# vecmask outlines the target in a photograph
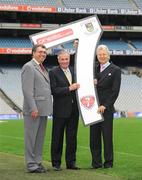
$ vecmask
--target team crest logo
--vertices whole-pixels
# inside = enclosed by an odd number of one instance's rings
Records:
[[[94,31],[94,27],[92,23],[90,22],[86,24],[85,25],[88,32],[93,32]]]
[[[95,102],[95,100],[94,96],[83,96],[80,100],[82,105],[86,108],[89,109],[93,107]]]

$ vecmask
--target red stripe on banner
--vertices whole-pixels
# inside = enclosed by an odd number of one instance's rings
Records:
[[[57,7],[40,6],[34,6],[22,5],[18,5],[4,4],[0,4],[0,11],[23,11],[27,12],[25,11],[30,12],[44,12],[55,13],[57,11],[56,8]]]
[[[41,24],[29,24],[24,23],[20,24],[21,27],[30,28],[40,28],[41,26]]]
[[[56,12],[56,8],[55,7],[41,6],[25,6],[24,9],[24,11],[37,12],[48,12],[52,13]]]
[[[68,36],[73,35],[73,30],[71,29],[65,29],[65,30],[52,34],[38,39],[36,40],[37,44],[44,44],[52,42],[56,40],[61,39]]]
[[[31,48],[0,48],[0,54],[31,54]]]

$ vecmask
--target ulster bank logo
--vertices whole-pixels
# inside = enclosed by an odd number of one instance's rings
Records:
[[[82,105],[86,108],[89,109],[93,107],[95,102],[95,97],[93,96],[83,96],[80,100]]]

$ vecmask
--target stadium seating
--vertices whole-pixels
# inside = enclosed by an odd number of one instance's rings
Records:
[[[142,1],[140,0],[135,0],[135,2],[140,10],[141,8],[142,10]]]
[[[69,43],[64,43],[63,46],[65,49],[73,49],[73,42],[67,42]]]
[[[111,0],[103,1],[105,0],[86,0],[88,1],[84,0],[73,1],[67,0],[63,0],[65,6],[69,8],[69,7],[76,8],[76,7],[81,8],[100,8],[104,7],[102,8],[115,9],[133,9],[133,7],[128,0],[121,0],[117,1]]]
[[[116,111],[118,109],[120,111],[128,111],[137,112],[141,111],[141,106],[142,92],[142,82],[141,78],[140,78],[135,75],[124,75],[123,73],[122,77],[121,86],[119,96],[115,104]]]
[[[60,6],[62,5],[57,2],[59,1],[53,0],[48,1],[50,0],[2,0],[2,3],[5,4],[9,4],[24,5],[30,5],[35,6],[33,5],[38,6],[36,5],[41,6],[56,6],[54,7],[59,6]]]
[[[102,39],[100,42],[100,44],[104,44],[107,45],[110,50],[131,50],[127,43],[121,40],[117,39]]]
[[[132,43],[136,49],[142,49],[142,41],[140,40],[134,39],[130,41],[132,42]]]
[[[26,5],[39,6],[49,6],[60,7],[75,8],[103,8],[101,7],[108,9],[136,9],[137,7],[142,9],[142,5],[141,0],[136,0],[135,3],[137,4],[135,4],[128,0],[121,0],[117,1],[111,0],[104,1],[104,0],[85,0],[72,1],[68,0],[59,1],[53,0],[48,1],[48,0],[14,0],[2,0],[1,3],[6,4]]]
[[[0,111],[0,115],[3,114],[15,114],[15,111],[7,105],[5,101],[4,100],[0,98],[0,108],[1,106]]]
[[[0,38],[0,47],[7,48],[9,47],[14,48],[12,47],[21,48],[31,48],[32,46],[31,41],[28,39],[24,39],[18,38],[20,39],[16,38]]]
[[[28,39],[24,39],[18,38],[20,39],[12,38],[0,38],[0,47],[8,48],[9,47],[15,47],[19,48],[17,47],[24,48],[31,48],[32,46],[32,44],[30,40]],[[131,50],[127,43],[121,40],[117,39],[101,39],[100,44],[106,44],[109,48],[111,50]],[[73,46],[72,42],[68,42],[70,43],[65,43],[62,47],[61,49],[59,46],[58,46],[54,48],[53,49],[54,53],[52,54],[56,54],[56,52],[57,52],[64,47],[64,48],[71,49],[73,48]]]
[[[1,83],[0,88],[15,102],[21,109],[22,107],[23,97],[21,87],[21,69],[20,67],[16,67],[4,66],[2,67],[1,68],[3,73],[0,73],[0,79]]]

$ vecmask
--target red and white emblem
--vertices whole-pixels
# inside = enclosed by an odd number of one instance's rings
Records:
[[[95,102],[95,97],[91,95],[87,95],[89,96],[84,96],[80,99],[81,103],[85,108],[89,109],[93,107]]]

